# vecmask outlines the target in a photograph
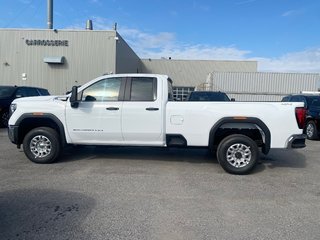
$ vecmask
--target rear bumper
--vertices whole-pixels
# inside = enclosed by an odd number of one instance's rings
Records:
[[[306,135],[304,134],[299,134],[297,135],[292,135],[289,139],[287,144],[287,148],[302,148],[306,147],[305,141],[306,139]]]

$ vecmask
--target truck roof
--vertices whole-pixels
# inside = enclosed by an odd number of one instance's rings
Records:
[[[164,77],[168,78],[168,75],[162,74],[145,73],[123,73],[118,74],[105,74],[100,77],[104,76],[113,77],[113,76],[115,77],[119,77],[123,76],[128,77]]]

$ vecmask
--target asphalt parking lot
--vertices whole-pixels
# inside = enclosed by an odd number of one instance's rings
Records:
[[[236,176],[225,173],[213,157],[204,149],[179,149],[96,147],[68,148],[57,163],[46,165],[35,164],[27,160],[23,152],[10,143],[7,137],[6,129],[0,129],[0,239],[160,239],[286,239],[320,239],[320,141],[308,141],[305,149],[291,151],[285,150],[274,150],[267,156],[261,156],[261,161],[253,173],[245,176]]]

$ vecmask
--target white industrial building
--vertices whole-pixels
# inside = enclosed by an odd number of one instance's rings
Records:
[[[23,29],[0,29],[0,85],[26,85],[47,88],[51,94],[63,94],[74,85],[80,85],[98,76],[109,73],[151,73],[166,74],[171,77],[174,83],[176,99],[184,100],[188,93],[206,82],[211,84],[212,90],[226,91],[230,96],[240,100],[278,100],[284,95],[305,90],[318,91],[319,74],[293,74],[257,73],[257,61],[226,61],[204,60],[176,60],[173,55],[171,59],[140,59],[116,30],[104,31],[89,30]],[[214,77],[208,82],[208,74]]]
[[[237,101],[280,101],[285,96],[292,93],[298,93],[302,91],[307,91],[312,92],[319,91],[320,83],[320,74],[310,73],[288,73],[266,72],[213,72],[208,75],[206,82],[197,86],[198,90],[223,91],[227,93],[230,98],[234,98]]]
[[[139,71],[140,61],[138,57],[116,31],[55,30],[51,29],[42,30],[0,29],[0,74],[1,84],[18,85],[26,85],[37,86],[49,89],[52,94],[62,94],[71,89],[72,85],[80,85],[98,76],[108,73],[118,73],[135,72]]]

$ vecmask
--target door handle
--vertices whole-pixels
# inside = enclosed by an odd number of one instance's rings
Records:
[[[116,111],[120,109],[117,107],[109,107],[105,109],[111,111]]]
[[[149,107],[145,109],[148,111],[158,111],[159,109],[160,108]]]

